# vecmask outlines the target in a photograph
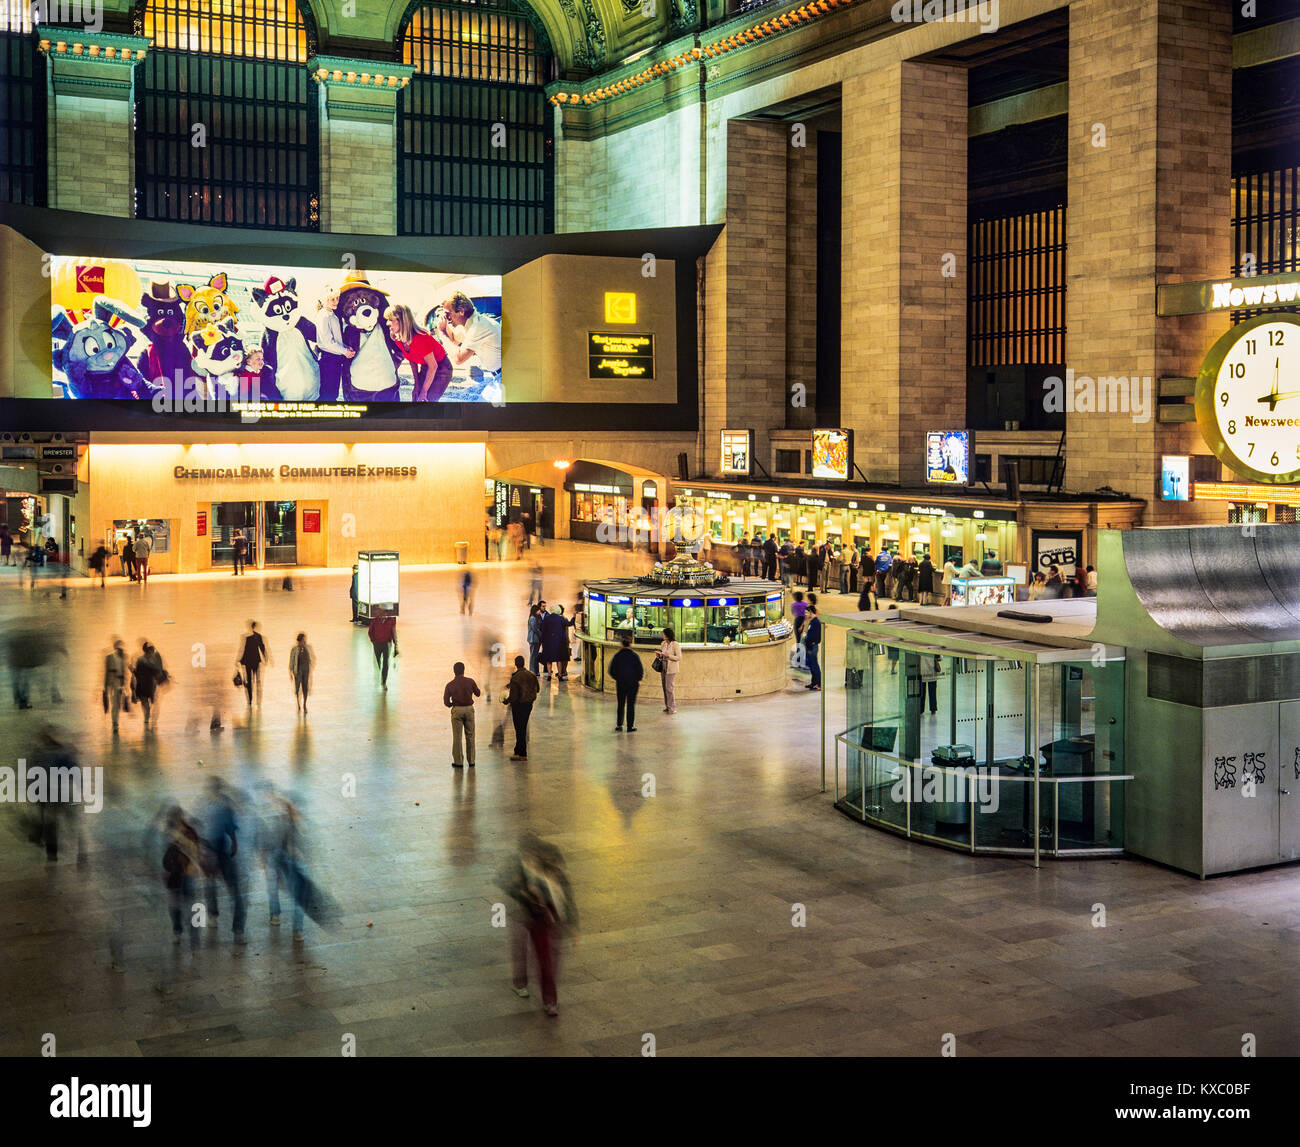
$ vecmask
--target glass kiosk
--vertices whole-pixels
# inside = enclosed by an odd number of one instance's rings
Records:
[[[717,698],[766,693],[785,688],[792,627],[785,615],[785,589],[778,583],[756,578],[730,578],[717,573],[711,566],[685,557],[657,565],[649,578],[588,581],[583,588],[584,683],[594,689],[613,692],[614,683],[605,679],[604,667],[627,636],[645,664],[647,682],[656,676],[649,667],[666,627],[673,628],[684,654],[676,686],[679,698]]]
[[[357,610],[358,620],[370,620],[376,610],[381,607],[391,615],[399,614],[399,553],[395,551],[360,551],[357,557]]]

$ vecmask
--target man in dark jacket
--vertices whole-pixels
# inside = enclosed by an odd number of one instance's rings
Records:
[[[528,670],[522,655],[514,658],[515,671],[510,678],[503,702],[509,705],[516,734],[516,743],[511,761],[527,760],[527,727],[533,705],[540,691],[539,679]]]
[[[764,567],[763,576],[769,580],[775,580],[777,572],[777,553],[778,547],[774,535],[769,535],[763,542]]]
[[[611,659],[608,666],[608,673],[616,681],[617,703],[617,720],[615,731],[623,731],[625,709],[627,720],[627,732],[635,731],[635,704],[640,682],[645,672],[640,657],[631,649],[631,639],[624,637],[621,642],[621,648]]]
[[[920,563],[918,571],[917,587],[920,604],[929,604],[933,599],[935,570],[928,551]]]
[[[981,576],[988,577],[993,577],[1002,576],[1003,570],[1003,563],[997,557],[995,551],[989,550],[986,554],[981,564]]]
[[[811,673],[811,682],[806,688],[812,691],[821,691],[821,674],[819,660],[819,648],[823,631],[816,605],[809,605],[807,614],[807,618],[802,641],[805,651],[806,664]]]

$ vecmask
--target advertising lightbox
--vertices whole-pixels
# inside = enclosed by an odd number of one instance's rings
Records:
[[[753,432],[749,430],[722,430],[721,435],[721,458],[720,473],[725,476],[750,476],[752,469],[752,452]]]
[[[1186,455],[1163,455],[1161,461],[1161,500],[1191,501],[1190,457]]]
[[[357,403],[499,403],[505,400],[502,377],[501,282],[500,276],[327,269],[244,264],[102,258],[93,256],[57,256],[49,260],[54,398],[151,400],[157,410],[205,410],[212,401],[319,404],[332,411]]]
[[[357,586],[358,616],[367,619],[373,616],[376,609],[382,606],[388,613],[396,615],[399,611],[399,576],[400,554],[394,551],[363,551],[358,553]]]
[[[813,429],[812,477],[844,481],[849,481],[853,471],[852,430],[838,428],[834,429]]]
[[[970,483],[972,445],[970,432],[966,430],[956,431],[932,431],[926,433],[926,483],[944,485],[966,485]]]

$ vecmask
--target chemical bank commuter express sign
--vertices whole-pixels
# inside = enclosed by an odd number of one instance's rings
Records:
[[[278,467],[258,467],[254,466],[189,468],[182,466],[174,466],[173,475],[176,480],[229,480],[262,481],[278,477],[282,479],[342,477],[365,478],[413,478],[418,476],[418,466],[370,466],[363,464],[351,466],[292,466],[285,464]]]

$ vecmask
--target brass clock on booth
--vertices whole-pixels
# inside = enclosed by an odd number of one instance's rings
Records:
[[[1222,461],[1235,472],[1262,483],[1287,484],[1300,482],[1300,316],[1289,314],[1266,314],[1241,322],[1217,340],[1202,364],[1195,386],[1196,417],[1205,442]]]

